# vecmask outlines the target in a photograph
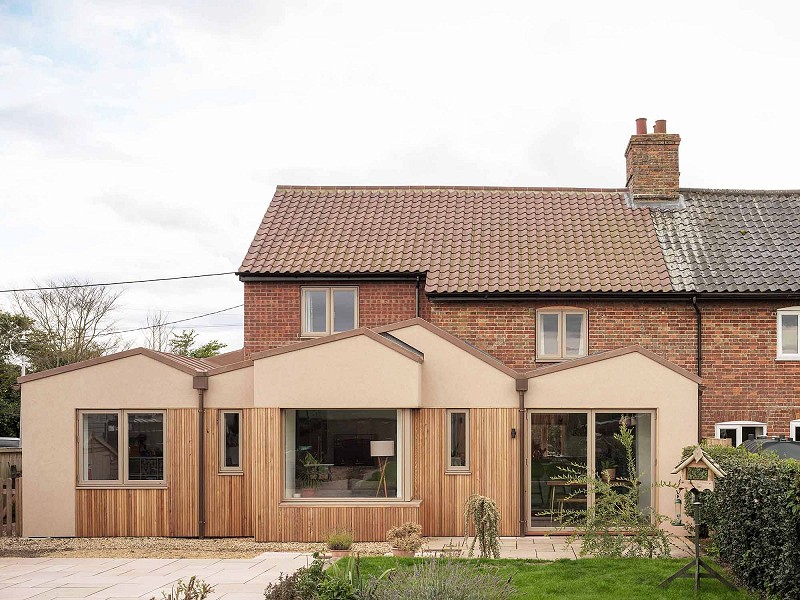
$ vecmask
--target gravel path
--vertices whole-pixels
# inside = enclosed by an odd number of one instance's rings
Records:
[[[251,538],[227,538],[205,539],[173,538],[116,538],[0,538],[0,557],[123,558],[251,558],[265,552],[312,552],[325,550],[322,543],[275,542],[256,542]],[[381,555],[389,551],[388,543],[356,543],[353,550],[364,555]]]

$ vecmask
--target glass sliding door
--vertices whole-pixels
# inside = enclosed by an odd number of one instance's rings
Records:
[[[586,509],[586,490],[571,484],[562,474],[562,468],[572,466],[576,464],[585,469],[588,457],[588,413],[539,413],[530,414],[530,483],[531,527],[551,527],[558,524],[557,513],[567,509]]]
[[[645,513],[652,505],[653,494],[651,486],[653,481],[655,413],[642,411],[610,412],[591,411],[579,412],[529,411],[529,471],[530,529],[552,529],[560,524],[560,514],[569,510],[585,510],[593,500],[591,492],[587,494],[586,486],[570,482],[563,469],[567,467],[585,471],[589,464],[595,475],[623,485],[632,476],[623,445],[614,435],[620,433],[620,422],[623,418],[633,437],[632,451],[636,471],[641,483],[639,495],[639,507]]]

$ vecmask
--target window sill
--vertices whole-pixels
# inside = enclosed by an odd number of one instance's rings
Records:
[[[534,359],[534,363],[561,363],[570,361],[582,358],[584,358],[589,355],[585,354],[578,356],[572,356],[564,358],[538,358]]]
[[[324,499],[314,498],[294,498],[290,499],[283,499],[279,504],[279,508],[296,507],[346,507],[350,508],[355,507],[371,508],[378,507],[419,507],[423,500],[415,499],[406,501],[401,499],[393,498],[383,500],[377,499],[356,499],[350,500],[339,498]]]
[[[778,362],[800,362],[800,355],[790,355],[788,356],[780,356],[776,357],[775,361]]]
[[[168,486],[165,482],[160,484],[144,485],[120,484],[79,484],[75,486],[77,490],[85,489],[126,490],[131,490],[168,489]]]
[[[237,471],[230,470],[226,471],[218,471],[217,474],[219,476],[242,476],[244,475],[243,471]]]
[[[461,470],[457,471],[453,470],[446,470],[444,475],[454,475],[458,476],[460,475],[465,476],[472,475],[472,474],[471,470]]]

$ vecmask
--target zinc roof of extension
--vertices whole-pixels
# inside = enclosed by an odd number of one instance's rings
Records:
[[[800,292],[800,191],[781,191],[713,190],[683,189],[685,207],[678,210],[653,211],[653,219],[675,292],[719,293]]]
[[[430,187],[372,187],[364,188],[279,186],[240,268],[239,274],[294,275],[336,275],[425,273],[427,293],[626,292],[669,292],[673,289],[648,208],[628,208],[624,189],[486,188]]]
[[[623,189],[408,187],[317,187],[279,186],[240,268],[240,275],[345,275],[425,273],[427,293],[800,293],[800,191],[760,191],[682,189],[683,205],[680,209],[632,208]]]

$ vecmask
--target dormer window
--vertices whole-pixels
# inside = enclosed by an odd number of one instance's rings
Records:
[[[352,287],[310,287],[302,289],[302,335],[306,337],[322,336],[351,330],[358,327],[358,288]]]
[[[537,312],[537,325],[536,329],[537,345],[537,361],[554,361],[570,359],[585,356],[587,352],[588,314],[586,310],[565,308],[566,309],[542,309]]]
[[[799,334],[800,326],[800,306],[777,310],[777,358],[783,360],[800,360],[800,338]]]

